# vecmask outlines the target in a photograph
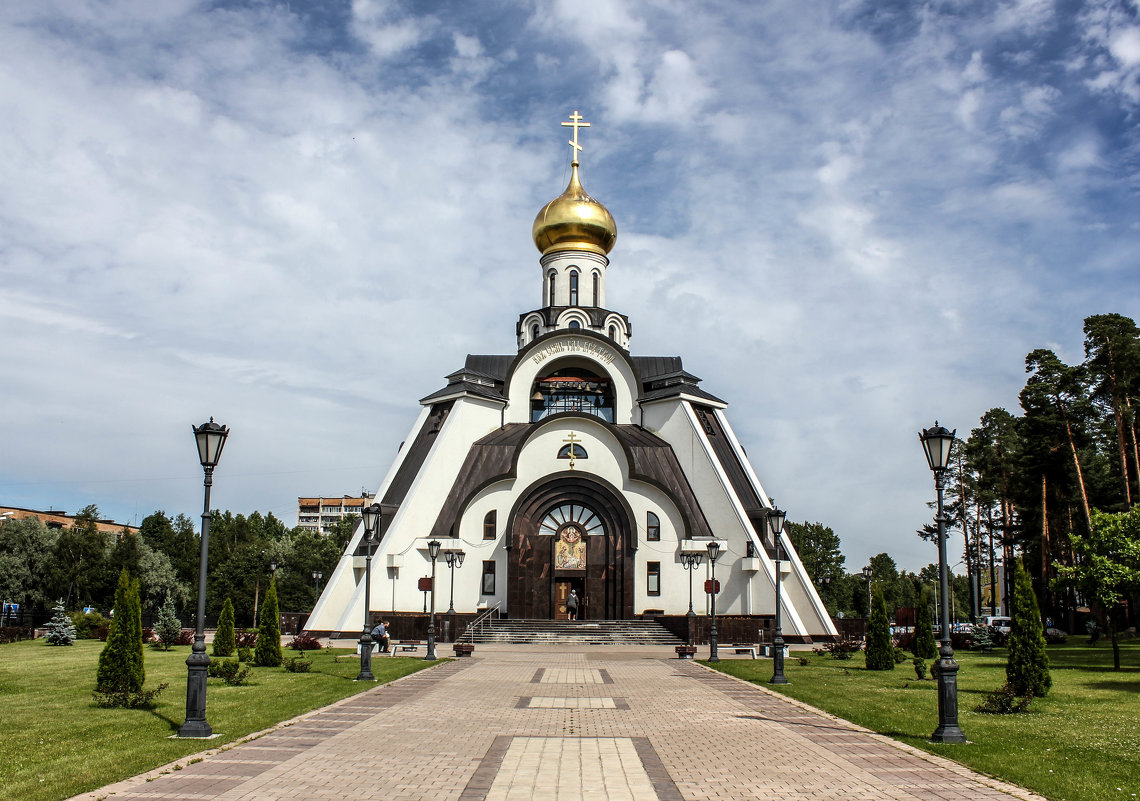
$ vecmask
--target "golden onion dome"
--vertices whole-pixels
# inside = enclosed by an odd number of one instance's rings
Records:
[[[532,229],[532,236],[537,247],[544,255],[552,251],[571,250],[583,250],[605,256],[612,250],[617,237],[616,223],[607,208],[584,191],[578,176],[578,164],[575,160],[572,164],[572,173],[568,186],[562,194],[545,205],[536,216]]]

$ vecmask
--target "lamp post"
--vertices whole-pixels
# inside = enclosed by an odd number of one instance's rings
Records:
[[[953,650],[950,638],[948,572],[946,553],[946,527],[950,518],[943,510],[943,495],[945,475],[956,432],[947,430],[936,422],[934,426],[921,432],[920,437],[930,468],[934,474],[937,499],[937,515],[941,608],[940,612],[941,636],[938,682],[939,723],[931,738],[934,742],[953,743],[965,743],[967,738],[958,724],[957,684],[956,675],[959,667],[953,658]]]
[[[314,580],[315,587],[318,597],[320,592],[320,582],[323,578],[323,571],[312,571],[312,577]]]
[[[716,605],[716,592],[715,565],[720,553],[720,545],[715,539],[707,543],[707,549],[711,571],[711,608],[710,653],[709,662],[720,662],[717,650]]]
[[[207,738],[213,735],[212,728],[206,720],[206,699],[207,671],[211,660],[206,652],[204,631],[206,582],[208,567],[209,529],[211,520],[210,501],[213,471],[218,462],[229,432],[226,426],[215,423],[211,417],[209,422],[193,428],[204,473],[204,501],[200,549],[200,565],[195,636],[190,656],[186,660],[188,671],[186,718],[178,732],[178,737],[193,738]]]
[[[370,600],[372,548],[374,541],[378,539],[382,523],[382,509],[379,503],[375,503],[362,510],[362,516],[366,546],[366,562],[364,620],[360,642],[360,669],[356,681],[376,681],[371,669],[372,644],[370,617]]]
[[[454,590],[455,568],[461,567],[465,556],[465,552],[461,550],[449,550],[444,552],[446,564],[450,569],[451,573],[450,590],[450,600],[448,614],[453,616],[456,611],[454,605]]]
[[[436,561],[440,551],[441,543],[435,539],[428,542],[428,548],[432,566],[431,579],[431,595],[429,625],[427,632],[427,643],[425,660],[436,660],[435,641],[435,612],[436,604],[435,597],[436,575]]]
[[[865,579],[867,598],[867,614],[866,616],[869,622],[871,614],[871,581],[873,574],[873,567],[869,564],[862,569],[862,573]]]
[[[782,635],[781,592],[781,536],[783,526],[787,513],[773,506],[768,512],[767,517],[772,534],[775,548],[775,629],[773,643],[773,675],[769,683],[778,684],[788,684],[784,672],[784,641]]]
[[[688,633],[687,642],[691,646],[694,627],[695,612],[693,606],[693,572],[700,564],[703,558],[703,554],[698,552],[681,552],[680,559],[689,576],[689,606],[687,614],[688,624]]]

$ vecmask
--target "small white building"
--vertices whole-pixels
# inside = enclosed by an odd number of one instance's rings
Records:
[[[630,352],[631,329],[628,317],[607,307],[606,277],[617,228],[609,211],[583,191],[576,157],[567,189],[538,212],[531,234],[539,250],[540,307],[520,315],[516,328],[517,353],[502,355],[468,355],[462,368],[447,376],[447,385],[422,399],[419,417],[376,494],[386,506],[380,542],[373,548],[371,606],[374,616],[421,612],[424,603],[418,579],[431,573],[428,541],[439,539],[444,550],[463,550],[466,561],[454,573],[454,606],[460,614],[496,607],[508,618],[566,619],[565,599],[573,589],[582,600],[581,617],[594,620],[686,615],[693,581],[696,613],[705,614],[704,580],[711,574],[707,555],[697,570],[687,572],[680,556],[687,552],[706,553],[709,540],[719,541],[717,614],[750,618],[745,628],[754,631],[774,615],[776,565],[766,512],[772,505],[726,417],[726,402],[704,390],[677,356],[635,356]],[[365,547],[359,526],[307,623],[313,632],[360,632],[364,614]],[[783,539],[783,636],[794,641],[836,634],[832,622],[789,541]],[[448,602],[449,574],[441,555],[437,567],[442,609]]]

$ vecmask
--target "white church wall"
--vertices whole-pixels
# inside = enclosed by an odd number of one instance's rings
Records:
[[[805,633],[816,634],[823,633],[837,635],[837,631],[823,602],[812,582],[788,537],[784,534],[780,537],[784,547],[784,557],[792,565],[787,577],[791,602],[788,607],[789,616],[797,627]],[[721,428],[725,433],[756,492],[762,498],[768,498],[747,456],[723,410],[714,410]],[[769,608],[774,608],[774,588],[773,584],[773,601]],[[771,571],[772,580],[774,584],[774,571]]]
[[[353,556],[363,537],[363,526],[360,522],[351,538],[345,551],[329,579],[310,616],[307,627],[316,630],[344,630],[353,628],[347,617],[354,606],[359,607],[358,625],[363,626],[363,567],[355,568]],[[430,407],[423,406],[407,437],[398,451],[376,494],[377,499],[382,498],[390,486],[410,450],[410,445],[419,433],[430,413]],[[362,598],[356,600],[358,592]]]

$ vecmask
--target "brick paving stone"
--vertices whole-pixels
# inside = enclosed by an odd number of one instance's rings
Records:
[[[1024,790],[975,774],[962,766],[874,734],[758,687],[671,657],[671,649],[481,645],[473,658],[449,662],[344,700],[239,745],[206,752],[203,760],[178,771],[161,769],[80,797],[88,801],[98,798],[244,801],[373,799],[487,801],[582,799],[586,801],[672,801],[709,799],[935,801],[1045,800]]]

